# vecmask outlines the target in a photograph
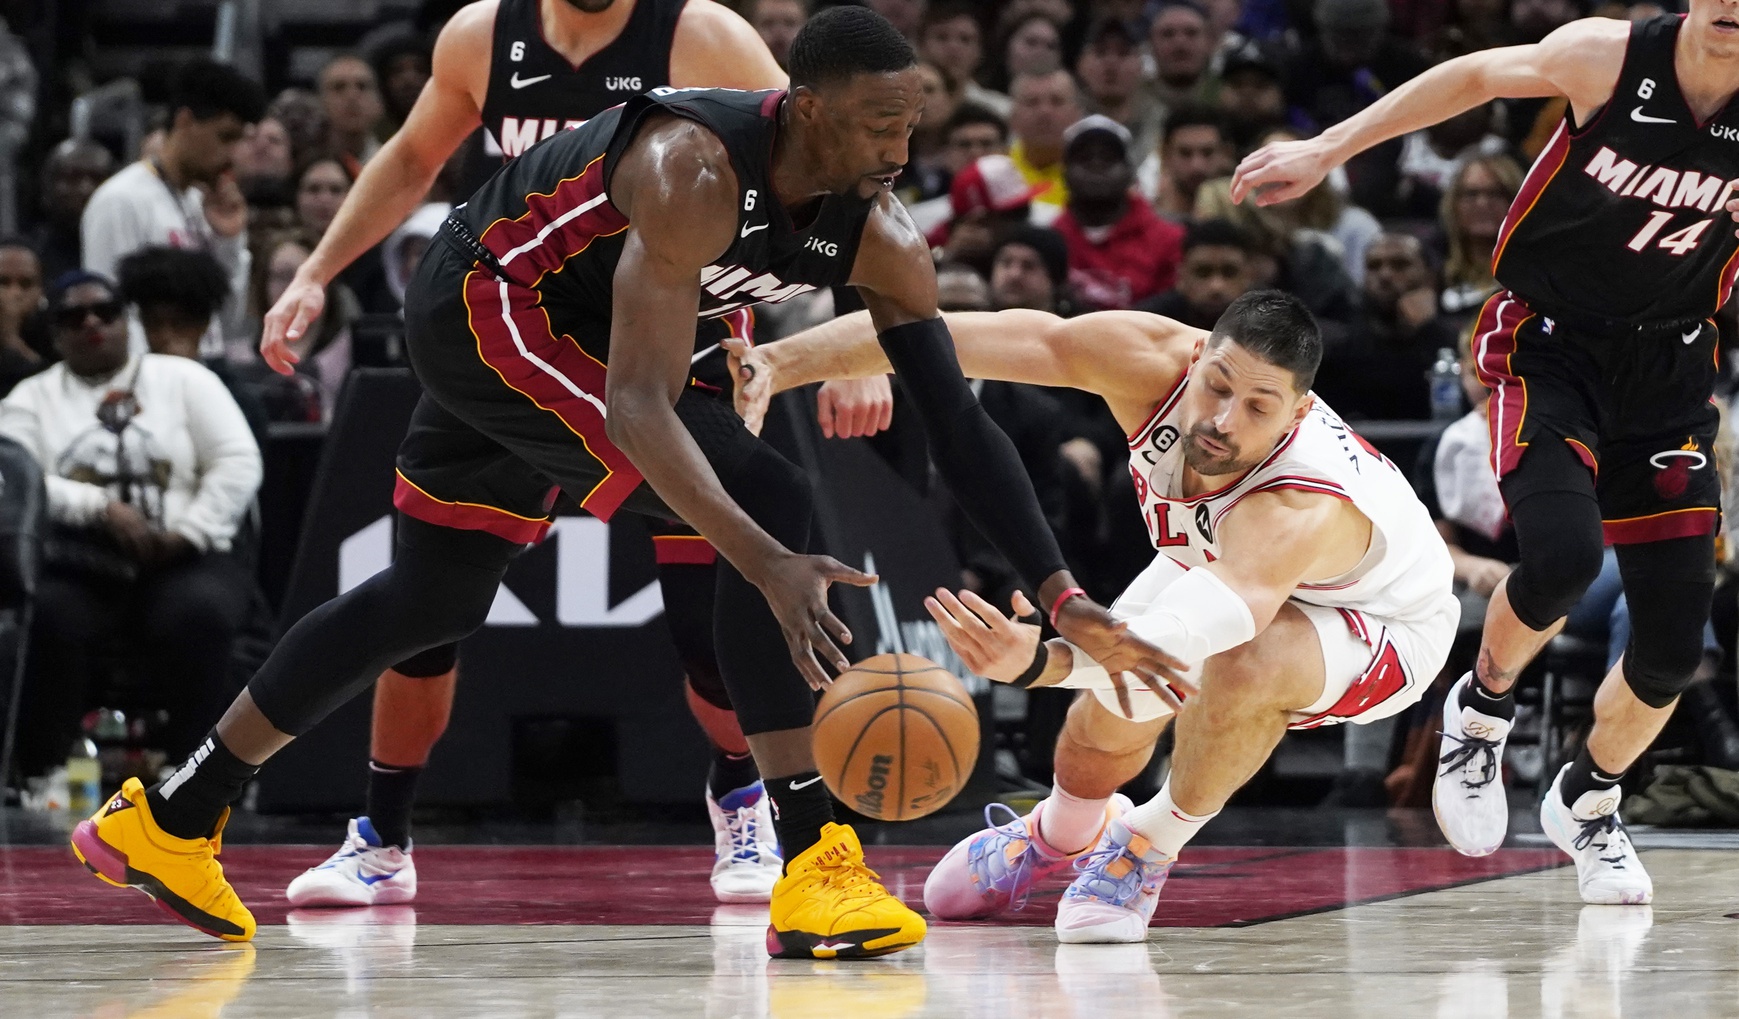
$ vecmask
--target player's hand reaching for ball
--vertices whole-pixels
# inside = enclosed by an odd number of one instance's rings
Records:
[[[1266,206],[1300,197],[1318,185],[1337,162],[1332,147],[1320,137],[1305,140],[1272,142],[1245,157],[1234,171],[1229,195],[1234,203],[1242,203],[1246,197],[1254,194],[1257,206]]]
[[[850,645],[851,633],[828,607],[827,593],[830,583],[840,582],[862,587],[875,584],[878,578],[847,566],[828,556],[798,554],[784,551],[772,558],[755,576],[744,575],[762,591],[781,628],[795,665],[813,690],[820,690],[832,681],[817,660],[817,653],[839,673],[851,667],[838,645]]]
[[[289,343],[300,339],[310,325],[324,309],[325,287],[299,272],[265,316],[259,350],[262,357],[272,369],[283,375],[291,375],[300,357],[288,348]]]
[[[986,600],[972,591],[962,590],[958,596],[940,587],[924,604],[953,650],[973,673],[998,682],[1009,683],[1022,676],[1034,659],[1041,633],[1039,626],[1019,621],[1021,617],[1037,616],[1036,610],[1022,592],[1015,591],[1010,602],[1016,618],[1008,617]]]

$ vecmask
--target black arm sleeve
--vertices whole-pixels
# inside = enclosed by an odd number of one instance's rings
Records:
[[[879,334],[880,343],[905,393],[921,419],[933,460],[961,508],[984,536],[997,546],[1035,591],[1052,574],[1066,568],[1058,543],[1049,526],[1013,443],[982,408],[962,374],[950,335],[941,318],[894,327]]]

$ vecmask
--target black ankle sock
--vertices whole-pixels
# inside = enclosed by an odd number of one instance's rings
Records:
[[[399,767],[381,764],[371,758],[369,766],[366,813],[383,846],[410,847],[411,816],[418,781],[424,769],[420,767]]]
[[[732,791],[752,785],[760,776],[751,754],[733,755],[715,748],[708,774],[708,791],[715,801],[721,799]]]
[[[158,826],[170,835],[185,839],[211,837],[225,808],[238,798],[246,784],[259,770],[258,766],[241,761],[226,747],[213,728],[205,740],[173,775],[151,787],[147,793],[147,803]]]
[[[1594,762],[1585,744],[1562,777],[1561,798],[1565,806],[1573,806],[1582,795],[1590,791],[1610,789],[1618,785],[1623,776],[1622,772],[1616,775],[1603,772]]]
[[[776,829],[784,858],[788,863],[820,842],[821,828],[834,820],[831,796],[815,770],[801,774],[766,780],[765,787],[772,800]]]
[[[1506,720],[1513,720],[1515,716],[1514,687],[1502,694],[1496,694],[1487,689],[1475,673],[1469,683],[1464,687],[1459,696],[1460,707],[1469,708],[1489,716]]]

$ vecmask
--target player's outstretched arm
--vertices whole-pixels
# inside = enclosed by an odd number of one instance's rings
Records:
[[[480,99],[488,72],[495,3],[475,3],[460,10],[442,30],[435,47],[431,76],[403,125],[366,164],[319,243],[264,320],[260,350],[268,365],[287,375],[297,359],[286,347],[286,341],[296,340],[323,309],[325,288],[340,271],[391,233],[422,202],[443,164],[480,122]]]
[[[1235,203],[1254,193],[1260,206],[1297,198],[1317,185],[1330,170],[1373,145],[1429,126],[1496,98],[1567,96],[1580,116],[1607,102],[1621,70],[1630,30],[1629,22],[1593,17],[1563,26],[1537,44],[1490,49],[1461,56],[1438,65],[1401,86],[1357,114],[1310,139],[1268,144],[1245,158],[1234,173],[1231,195]]]
[[[1058,630],[1112,672],[1131,671],[1157,690],[1164,675],[1182,664],[1131,634],[1102,607],[1087,598],[1070,574],[1013,444],[982,409],[962,373],[949,331],[938,313],[935,273],[927,245],[899,202],[883,194],[865,227],[851,281],[861,291],[883,348],[924,427],[932,458],[964,511],[1036,590]]]
[[[817,690],[828,681],[814,656],[819,652],[840,672],[850,666],[834,642],[850,643],[849,632],[827,607],[826,587],[836,581],[866,586],[876,579],[827,557],[802,555],[783,547],[738,505],[674,409],[686,385],[700,291],[700,269],[727,251],[737,228],[738,185],[727,154],[719,139],[692,121],[670,118],[648,125],[620,159],[612,177],[611,198],[631,222],[617,268],[605,399],[608,438],[622,450],[666,504],[710,541],[727,560],[762,591],[779,622],[799,671]]]
[[[1170,389],[1196,340],[1207,334],[1154,314],[1123,311],[1098,312],[1066,320],[1038,310],[1012,309],[999,312],[946,313],[941,316],[954,342],[961,370],[966,377],[1080,389],[1104,397],[1116,416],[1133,427],[1146,417],[1156,399]],[[819,381],[881,375],[891,370],[868,312],[858,312],[824,323],[773,344],[750,348],[738,340],[724,345],[739,360],[737,407],[751,428],[758,428],[770,398],[780,392]]]

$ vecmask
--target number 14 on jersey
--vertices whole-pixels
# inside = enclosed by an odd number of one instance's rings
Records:
[[[1627,244],[1628,249],[1640,253],[1652,242],[1676,256],[1684,256],[1697,246],[1713,220],[1704,219],[1655,239],[1675,215],[1670,211],[1656,211],[1651,213],[1648,221]]]

